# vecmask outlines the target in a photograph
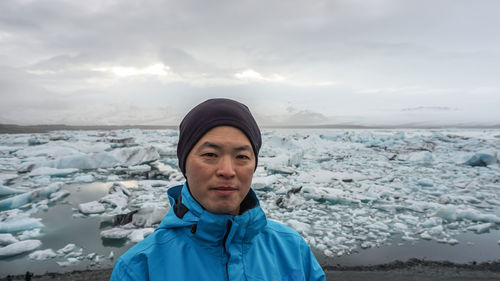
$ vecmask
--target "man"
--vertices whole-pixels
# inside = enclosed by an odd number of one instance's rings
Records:
[[[261,136],[259,128],[248,108],[239,102],[227,99],[210,99],[198,105],[189,112],[181,123],[177,151],[179,166],[186,179],[186,184],[167,190],[172,207],[156,231],[128,251],[117,260],[110,280],[208,280],[212,281],[225,280],[325,280],[325,275],[306,243],[298,233],[285,226],[267,219],[254,192],[250,187],[258,159],[258,153],[261,146]]]

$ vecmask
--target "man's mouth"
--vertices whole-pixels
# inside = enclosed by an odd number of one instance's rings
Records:
[[[216,192],[217,194],[224,195],[230,195],[238,190],[237,188],[230,186],[215,186],[217,187],[212,187],[211,190]]]

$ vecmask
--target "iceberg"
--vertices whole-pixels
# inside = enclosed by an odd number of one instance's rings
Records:
[[[105,206],[103,204],[96,201],[90,201],[92,202],[83,203],[79,204],[78,207],[79,211],[84,214],[96,214],[105,212],[106,210]]]
[[[166,208],[159,206],[154,205],[152,206],[146,206],[140,209],[133,215],[132,220],[133,225],[140,227],[151,227],[152,225],[160,223],[170,208]]]
[[[57,253],[63,255],[71,252],[75,250],[76,249],[76,245],[72,243],[70,243],[68,244],[62,248],[58,250],[57,249]]]
[[[72,168],[61,169],[46,167],[40,167],[32,170],[29,175],[32,176],[41,176],[45,175],[57,177],[65,177],[78,171],[78,169]]]
[[[23,240],[25,241],[16,242],[0,248],[0,257],[4,257],[16,255],[23,253],[32,251],[42,245],[41,241],[37,240]]]
[[[497,155],[496,151],[492,150],[483,150],[474,154],[471,158],[467,160],[464,164],[471,166],[488,166],[497,163]]]
[[[30,203],[40,200],[46,199],[53,193],[58,191],[63,184],[59,182],[55,182],[45,187],[40,188],[7,198],[0,201],[0,210],[5,210],[17,208]]]
[[[14,243],[19,242],[19,240],[15,238],[12,234],[8,233],[0,233],[0,246],[6,245]]]
[[[110,154],[114,157],[119,161],[120,165],[127,166],[134,166],[147,163],[153,162],[159,159],[160,156],[155,148],[151,146],[145,148],[141,147],[125,148],[117,149],[110,152]]]
[[[150,234],[154,232],[155,229],[153,228],[143,228],[139,229],[133,230],[132,231],[128,236],[131,242],[136,243],[140,242],[141,241]]]
[[[111,228],[113,229],[105,230],[101,231],[101,235],[100,233],[102,239],[123,239],[127,238],[130,233],[131,235],[132,230],[128,229],[118,228]]]
[[[40,228],[36,228],[31,230],[26,230],[21,233],[18,237],[21,240],[26,240],[39,237],[41,236],[40,230],[41,230]]]
[[[79,259],[71,257],[69,258],[65,261],[60,262],[56,262],[59,266],[63,267],[75,265],[79,263]]]
[[[51,249],[47,249],[45,250],[40,250],[34,251],[34,252],[29,254],[29,259],[34,260],[40,260],[38,261],[54,258],[58,255]]]
[[[8,187],[1,184],[0,185],[0,197],[8,195],[17,194],[26,192],[26,190],[21,190]]]
[[[41,219],[39,218],[18,217],[14,217],[4,221],[0,221],[0,233],[13,233],[21,231],[33,229],[38,228],[45,226],[41,223]]]

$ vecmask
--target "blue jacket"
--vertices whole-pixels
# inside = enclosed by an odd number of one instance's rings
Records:
[[[248,197],[256,206],[238,216],[219,214],[214,214],[203,209],[191,195],[186,184],[168,189],[169,200],[173,206],[155,232],[123,254],[115,264],[111,281],[126,280],[140,281],[145,280],[195,280],[199,281],[240,280],[294,280],[325,280],[324,273],[305,241],[297,232],[279,223],[267,220],[254,192],[250,190]]]

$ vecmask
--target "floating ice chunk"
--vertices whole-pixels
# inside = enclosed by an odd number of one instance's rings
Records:
[[[268,175],[270,176],[260,177],[254,177],[252,181],[252,188],[255,190],[270,190],[272,186],[277,180],[278,179],[276,175]]]
[[[474,221],[479,221],[495,223],[500,223],[500,217],[499,217],[494,214],[483,214],[476,210],[469,208],[470,209],[461,210],[457,212],[457,217],[460,219],[468,219]]]
[[[78,169],[73,168],[61,169],[46,167],[38,167],[40,168],[36,168],[30,172],[30,176],[35,176],[48,175],[56,177],[65,177],[78,171]]]
[[[286,224],[288,225],[297,232],[305,234],[306,233],[310,230],[311,226],[308,224],[298,221],[299,220],[289,219]]]
[[[459,243],[460,242],[456,239],[452,238],[453,239],[449,239],[448,238],[447,243],[451,245],[455,245]]]
[[[144,228],[140,229],[137,229],[132,231],[128,236],[128,237],[131,241],[132,242],[136,243],[141,241],[150,234],[154,232],[154,228]]]
[[[40,218],[17,217],[14,217],[0,222],[0,233],[15,232],[37,228],[43,227],[43,225]]]
[[[453,221],[457,220],[457,211],[455,206],[453,205],[445,205],[441,207],[436,211],[435,216],[440,217],[448,221]]]
[[[101,231],[100,236],[101,234],[101,238],[106,239],[124,239],[126,238],[131,234],[132,230],[120,228],[111,228],[113,229],[105,230]]]
[[[40,199],[45,199],[49,197],[51,193],[57,192],[61,188],[62,183],[53,183],[48,186],[40,188],[21,194],[10,197],[0,201],[0,210],[5,210],[17,208]]]
[[[430,228],[435,226],[443,224],[442,223],[442,219],[439,217],[432,217],[430,218],[429,218],[422,223],[421,226],[425,228]]]
[[[408,228],[408,226],[404,224],[400,223],[394,223],[394,225],[393,225],[396,231],[397,230],[399,232],[403,232],[407,230]]]
[[[0,233],[0,246],[6,245],[14,243],[19,242],[19,240],[15,238],[12,234],[8,233]]]
[[[427,164],[431,163],[433,159],[432,154],[428,151],[420,151],[418,152],[413,152],[408,155],[407,161],[412,162],[423,163]]]
[[[48,144],[40,147],[31,147],[20,150],[15,153],[16,156],[24,158],[40,156],[49,157],[54,159],[69,155],[78,154],[78,150],[76,148],[72,148],[61,146]]]
[[[107,177],[107,181],[119,181],[120,179],[121,178],[117,175],[112,174],[114,175],[110,175]]]
[[[151,171],[151,166],[147,165],[143,164],[145,165],[139,165],[128,167],[128,170],[142,172],[146,172]]]
[[[288,167],[275,165],[271,165],[265,168],[271,173],[279,174],[283,174],[290,175],[294,173],[296,171],[293,169]]]
[[[78,257],[82,256],[83,252],[83,250],[84,249],[80,248],[77,250],[72,251],[65,255],[67,256],[64,256],[68,258],[71,257]]]
[[[475,231],[478,234],[485,233],[489,232],[490,228],[494,226],[494,224],[492,223],[482,223],[484,224],[479,224],[467,227],[466,229],[471,231]]]
[[[76,249],[76,245],[72,243],[68,244],[64,247],[58,250],[57,251],[58,254],[66,254],[70,252],[71,252]]]
[[[468,159],[464,164],[472,166],[486,166],[491,165],[497,163],[497,154],[495,150],[489,149],[491,150],[483,150],[476,153],[469,159]]]
[[[27,240],[32,238],[36,238],[41,236],[40,229],[41,228],[35,228],[37,229],[27,230],[24,231],[17,237],[21,240]]]
[[[61,190],[63,191],[58,191],[51,194],[50,193],[49,199],[49,203],[51,203],[60,200],[65,197],[70,195],[71,194],[70,192],[66,190]]]
[[[439,225],[435,226],[429,229],[428,232],[430,235],[437,236],[441,236],[443,233],[444,229],[442,225]]]
[[[400,214],[396,217],[403,221],[409,224],[414,225],[418,224],[419,220],[419,218],[415,216],[403,214]]]
[[[85,174],[87,175],[81,175],[74,178],[73,182],[88,183],[90,183],[94,181],[95,180],[93,175],[89,174]]]
[[[161,180],[142,180],[138,182],[138,186],[145,189],[161,187],[167,187],[171,184],[170,183],[169,181]]]
[[[108,192],[110,194],[114,193],[118,193],[120,192],[127,196],[130,196],[131,194],[131,193],[126,186],[120,183],[114,183],[110,188]]]
[[[7,245],[7,246],[0,248],[0,257],[3,257],[17,255],[25,252],[29,252],[34,250],[42,245],[42,242],[39,240],[23,240],[25,241],[21,241]]]
[[[146,206],[142,208],[135,213],[132,218],[132,222],[135,226],[142,227],[149,227],[153,225],[161,222],[164,217],[167,213],[169,209],[159,206],[153,205],[151,206]]]
[[[108,254],[108,259],[112,259],[110,260],[114,259],[114,252],[112,251],[111,250],[109,256]]]
[[[64,267],[78,264],[79,262],[80,261],[76,258],[71,257],[69,258],[65,261],[61,262],[56,262],[59,266]]]
[[[91,253],[87,255],[86,254],[86,258],[90,260],[92,260],[98,255],[95,253]]]
[[[385,224],[379,221],[374,223],[373,223],[366,226],[366,228],[373,229],[371,230],[376,230],[380,231],[387,232],[389,231],[389,227]]]
[[[295,152],[291,154],[287,162],[288,167],[289,166],[293,166],[296,167],[300,166],[301,163],[304,156],[304,152],[301,150],[302,151]]]
[[[106,211],[105,205],[96,201],[90,201],[92,202],[83,203],[79,204],[78,207],[79,211],[84,214],[91,214],[102,213]]]
[[[428,178],[421,178],[423,179],[419,179],[417,183],[421,186],[424,187],[432,187],[434,185],[432,180]]]
[[[98,168],[98,166],[92,158],[91,156],[83,154],[78,154],[76,155],[70,155],[59,158],[55,160],[50,161],[43,164],[45,166],[61,169],[73,168],[81,170]]]
[[[45,144],[49,142],[49,140],[45,139],[37,138],[39,137],[32,137],[28,139],[28,144],[29,146],[33,146]]]
[[[128,197],[122,193],[121,192],[117,192],[115,193],[109,194],[99,200],[100,203],[103,203],[111,205],[114,209],[113,212],[115,213],[119,213],[127,207],[128,201]]]
[[[424,232],[420,234],[420,237],[427,240],[431,240],[432,238],[432,236],[426,231],[424,231]]]
[[[400,238],[406,241],[415,241],[419,239],[411,236],[410,237],[410,233],[406,232],[405,232],[403,236]]]
[[[17,194],[22,193],[27,191],[25,190],[21,190],[8,187],[1,184],[0,185],[0,197],[3,196],[15,194]]]
[[[307,173],[302,173],[298,176],[296,180],[300,182],[309,183],[313,182],[316,183],[331,183],[334,179],[339,178],[339,174],[328,170],[319,169],[319,170],[312,171]],[[342,177],[341,174],[340,177]]]
[[[29,259],[36,260],[45,260],[53,258],[57,256],[57,254],[51,249],[48,249],[44,250],[39,250],[29,254]]]
[[[360,201],[350,197],[350,195],[341,189],[325,188],[320,187],[316,186],[304,186],[302,189],[305,199],[313,199],[319,201],[325,200],[331,203],[336,204],[346,204],[357,203]]]
[[[31,202],[31,192],[27,192],[22,194],[21,194],[1,200],[0,201],[0,210],[5,210],[17,208],[21,206],[25,205]]]
[[[150,146],[145,148],[141,147],[123,148],[114,150],[109,153],[119,161],[121,165],[128,166],[133,166],[151,162],[158,160],[160,157],[157,151],[154,147]]]

